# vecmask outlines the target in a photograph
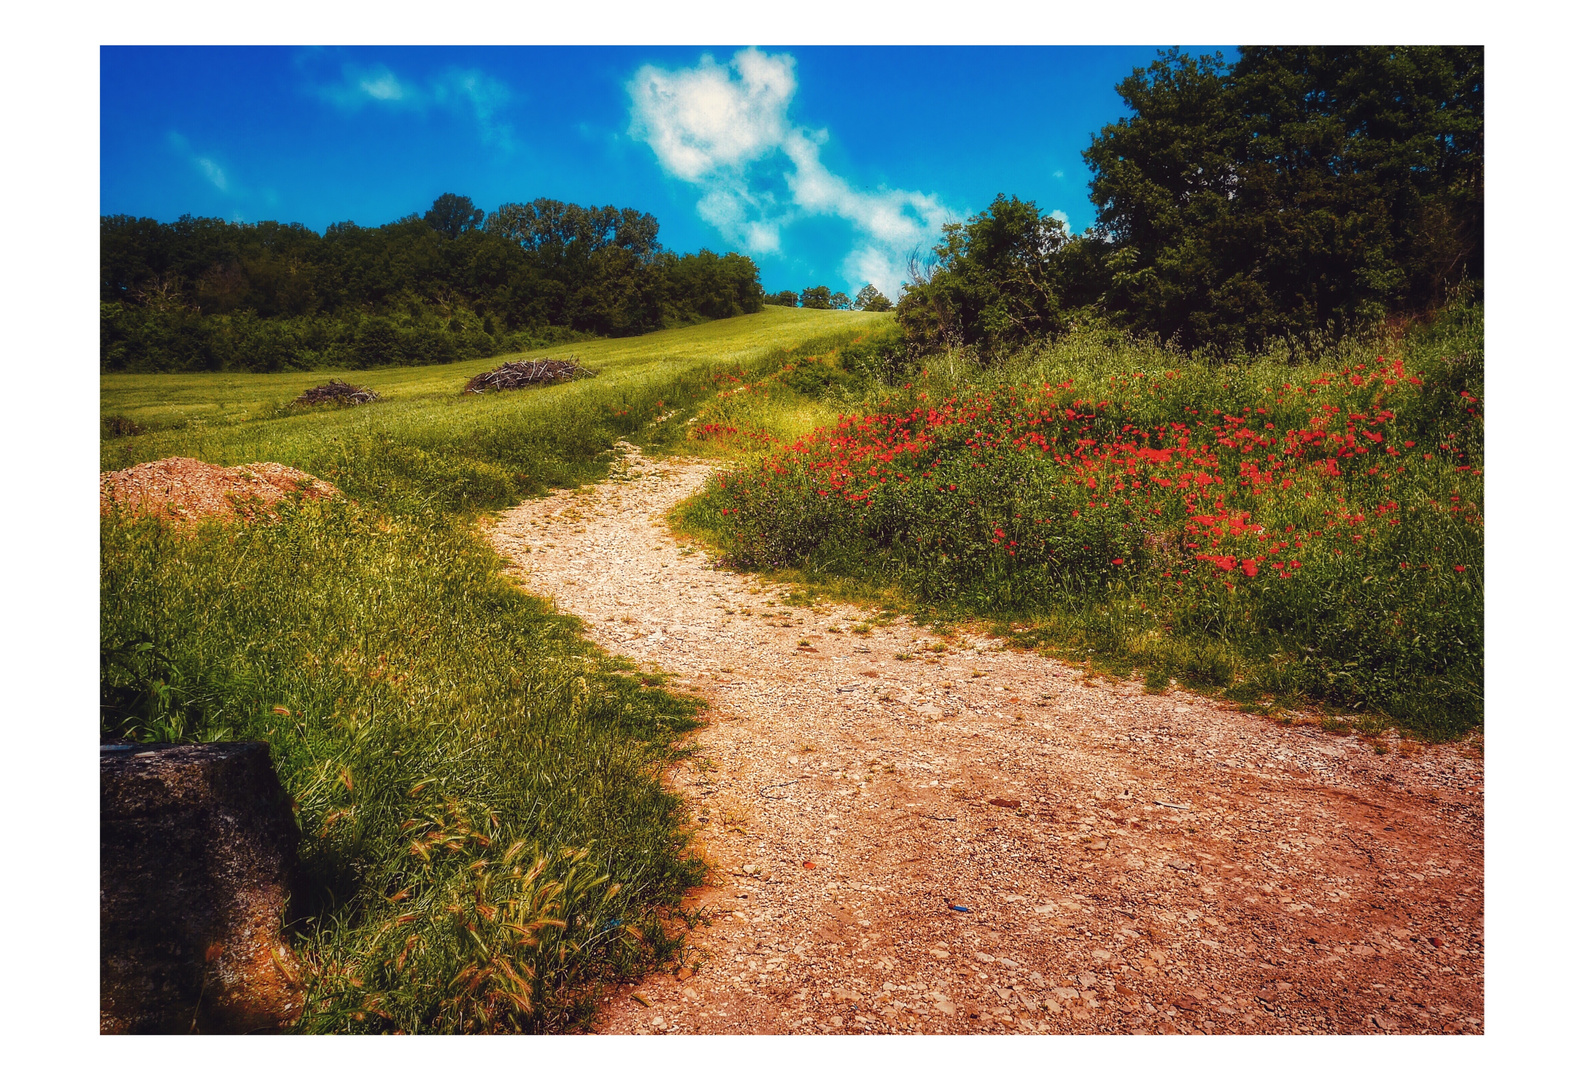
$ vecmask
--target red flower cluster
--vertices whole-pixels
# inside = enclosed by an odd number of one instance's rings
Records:
[[[1034,470],[1067,524],[1098,512],[1135,550],[1142,537],[1177,536],[1181,548],[1206,570],[1252,580],[1267,560],[1284,580],[1304,566],[1288,552],[1336,531],[1355,546],[1372,542],[1402,521],[1395,497],[1377,499],[1365,512],[1347,505],[1348,478],[1361,471],[1381,494],[1409,466],[1396,447],[1413,448],[1413,440],[1393,438],[1402,394],[1419,395],[1423,380],[1406,374],[1402,360],[1378,362],[1317,377],[1306,386],[1263,387],[1260,404],[1220,409],[1184,404],[1175,418],[1141,424],[1140,415],[1159,416],[1160,408],[1138,408],[1149,395],[1164,397],[1177,373],[1111,377],[1114,396],[1095,401],[1076,396],[1071,383],[1012,386],[931,404],[920,391],[898,408],[850,417],[772,450],[757,465],[726,480],[725,489],[784,488],[786,478],[799,477],[819,499],[838,500],[858,515],[919,485],[978,511],[956,480],[973,490],[971,469],[1002,477]],[[1037,559],[1047,553],[1056,514],[1045,517],[1033,512],[991,525],[980,536],[1009,557]],[[1145,567],[1151,560],[1117,557],[1106,552],[1106,565]],[[1447,512],[1476,517],[1457,493]],[[1448,441],[1441,448],[1465,456]]]

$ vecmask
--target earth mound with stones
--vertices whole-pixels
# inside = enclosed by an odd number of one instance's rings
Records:
[[[114,507],[182,522],[210,518],[253,520],[259,513],[269,515],[271,505],[298,494],[310,500],[338,496],[337,488],[307,473],[273,462],[259,462],[227,468],[190,458],[174,457],[101,474],[101,513],[108,513]]]

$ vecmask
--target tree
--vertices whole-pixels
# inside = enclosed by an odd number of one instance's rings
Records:
[[[435,199],[431,209],[423,215],[423,221],[436,231],[453,240],[463,233],[480,227],[486,217],[483,210],[475,208],[470,198],[446,192]]]
[[[1062,218],[1042,215],[1035,203],[998,194],[988,209],[963,223],[947,223],[942,240],[933,250],[930,271],[916,270],[895,310],[909,340],[932,346],[955,343],[995,351],[1055,332],[1062,322],[1062,306],[1057,285],[1056,258],[1071,241]]]
[[[1129,324],[1190,345],[1251,349],[1271,337],[1309,334],[1439,303],[1462,277],[1481,278],[1483,261],[1482,48],[1472,47],[1310,47],[1245,47],[1232,67],[1219,56],[1191,57],[1171,50],[1146,70],[1138,69],[1117,88],[1132,114],[1104,128],[1084,155],[1094,175],[1090,188],[1106,253],[1102,306]]]
[[[871,283],[867,283],[858,293],[853,302],[855,308],[862,311],[883,312],[891,310],[893,306],[890,300]]]
[[[853,305],[850,297],[843,292],[836,292],[830,298],[830,307],[837,310],[851,310]]]
[[[832,305],[832,295],[829,287],[821,286],[805,288],[800,295],[800,303],[803,308],[814,309],[830,309]]]
[[[232,222],[186,216],[169,223],[125,217],[101,217],[101,362],[107,370],[276,369],[354,364],[429,363],[519,349],[564,330],[618,336],[759,311],[764,299],[755,263],[739,253],[678,255],[659,246],[657,219],[629,207],[578,206],[547,199],[502,206],[479,227],[480,213],[466,198],[447,193],[424,215],[411,214],[376,229],[338,222],[318,234],[298,224]]]
[[[792,290],[784,290],[773,294],[765,294],[763,301],[766,305],[793,307],[798,306],[798,294]]]

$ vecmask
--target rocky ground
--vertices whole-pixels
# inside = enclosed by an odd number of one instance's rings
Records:
[[[942,636],[850,606],[787,606],[784,587],[718,568],[669,534],[663,515],[707,479],[710,462],[646,459],[632,449],[609,483],[522,504],[489,525],[495,546],[518,567],[525,587],[586,620],[592,639],[708,699],[697,752],[672,775],[696,818],[696,841],[716,870],[692,900],[710,919],[693,934],[685,966],[610,993],[597,1029],[611,1033],[1020,1032],[1384,1033],[1481,1032],[1483,1021],[1483,766],[1473,748],[1329,734],[1300,715],[1285,724],[1177,690],[1150,696],[1138,684],[1095,682],[1077,668],[979,636]]]

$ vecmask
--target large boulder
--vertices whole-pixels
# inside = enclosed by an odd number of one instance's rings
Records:
[[[294,960],[281,934],[297,884],[296,852],[299,836],[290,802],[280,787],[265,743],[217,743],[197,745],[101,746],[101,1033],[233,1033],[277,1031],[301,1010],[301,994]]]

